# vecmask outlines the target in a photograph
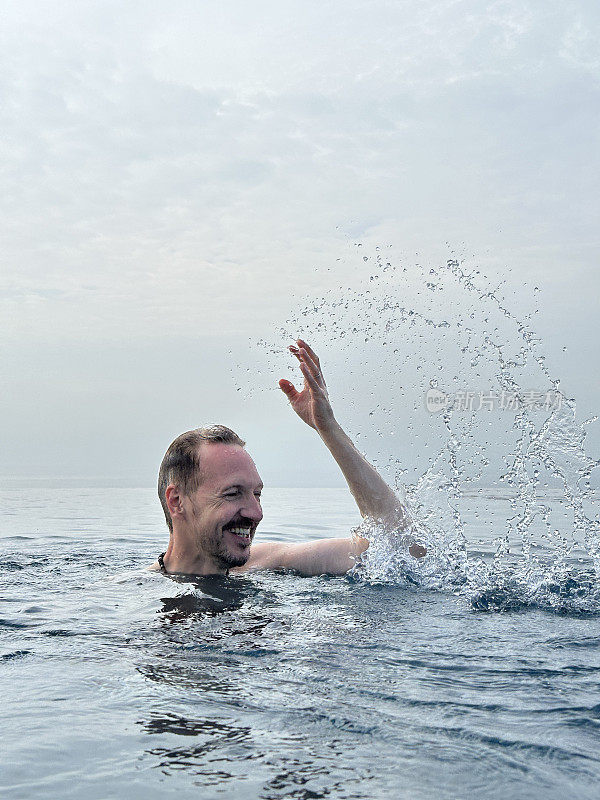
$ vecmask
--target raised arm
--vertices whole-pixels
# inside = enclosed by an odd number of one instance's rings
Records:
[[[299,393],[290,381],[280,380],[279,385],[288,398],[293,409],[304,422],[316,430],[339,466],[363,517],[370,517],[388,526],[404,529],[410,524],[405,508],[396,495],[374,468],[358,450],[336,420],[329,399],[326,385],[318,357],[306,342],[298,339],[297,346],[291,346],[290,351],[298,359],[304,378],[304,388]],[[417,559],[426,555],[426,549],[415,542],[408,541],[409,552]],[[368,541],[364,539],[353,543],[356,552],[363,552],[368,546]],[[333,551],[340,552],[345,549],[340,540],[329,540]]]
[[[375,519],[387,527],[404,530],[411,524],[404,507],[392,490],[358,450],[335,419],[318,357],[305,341],[299,339],[296,346],[291,346],[290,351],[298,359],[304,378],[304,388],[299,392],[289,380],[281,379],[278,384],[288,398],[294,410],[303,421],[317,431],[339,466],[357,503],[361,516]],[[369,546],[368,539],[357,537],[342,539],[329,539],[295,543],[259,542],[253,544],[250,558],[242,570],[263,569],[293,569],[305,575],[344,574],[352,568],[358,558]],[[414,541],[407,532],[406,545],[410,554],[416,558],[426,556],[426,549]]]
[[[280,380],[279,384],[291,403],[292,407],[304,422],[316,430],[339,466],[363,517],[371,517],[382,522],[406,527],[408,521],[403,507],[396,495],[375,469],[357,449],[336,420],[329,399],[326,385],[317,356],[306,342],[298,339],[297,346],[288,348],[299,361],[305,382],[303,392],[298,392],[290,381]]]

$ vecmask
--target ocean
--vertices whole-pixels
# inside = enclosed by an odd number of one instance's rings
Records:
[[[583,548],[571,547],[558,572],[544,571],[545,582],[538,579],[546,551],[544,520],[532,520],[528,548],[499,554],[497,540],[512,512],[506,493],[483,490],[463,498],[464,550],[450,564],[436,560],[437,579],[423,566],[422,575],[396,557],[382,570],[382,551],[394,543],[378,541],[376,559],[348,576],[305,578],[293,574],[265,572],[228,578],[179,580],[146,570],[168,543],[166,528],[154,489],[37,488],[0,491],[2,606],[0,625],[1,676],[4,738],[0,758],[1,798],[141,798],[188,797],[275,800],[279,798],[425,798],[532,799],[597,798],[600,779],[600,605],[593,571]],[[348,535],[361,521],[350,494],[344,489],[267,489],[258,538],[293,541]],[[561,498],[555,494],[541,499],[560,513]],[[537,564],[536,569],[522,570],[523,561]]]

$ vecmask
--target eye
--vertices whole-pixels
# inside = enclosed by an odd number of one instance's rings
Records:
[[[261,492],[255,492],[255,496],[260,502],[261,496]]]
[[[239,493],[238,489],[234,491],[232,491],[225,494],[224,497],[228,498],[232,498],[237,496]]]

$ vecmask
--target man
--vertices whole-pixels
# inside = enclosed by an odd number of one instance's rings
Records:
[[[353,567],[357,559],[369,546],[368,540],[361,538],[330,539],[296,543],[261,542],[253,545],[254,534],[263,515],[260,500],[263,485],[254,463],[244,448],[244,442],[231,430],[221,425],[183,433],[169,447],[160,468],[158,491],[171,535],[168,547],[153,567],[168,573],[203,575],[236,573],[260,569],[291,569],[305,575],[344,574]],[[300,418],[317,431],[341,469],[363,517],[374,518],[386,526],[404,529],[410,525],[405,510],[395,494],[376,471],[356,449],[335,419],[318,358],[306,342],[300,340],[289,349],[299,362],[304,378],[304,388],[300,392],[287,380],[280,380],[279,385]],[[408,551],[416,558],[426,555],[426,549],[407,538]]]

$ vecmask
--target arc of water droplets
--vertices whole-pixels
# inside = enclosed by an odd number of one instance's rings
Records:
[[[559,380],[552,377],[543,354],[539,352],[540,339],[525,321],[511,312],[496,288],[485,287],[485,278],[478,269],[467,271],[456,257],[424,276],[422,288],[432,299],[443,297],[447,282],[463,290],[475,303],[467,325],[461,312],[449,321],[443,316],[433,317],[389,296],[375,297],[376,288],[397,289],[399,280],[409,283],[426,270],[418,265],[400,270],[376,254],[377,272],[369,278],[370,288],[339,287],[339,291],[309,303],[280,328],[273,342],[258,342],[273,360],[279,362],[283,346],[299,336],[309,339],[325,335],[341,347],[355,348],[357,337],[362,334],[365,344],[380,340],[382,348],[393,344],[394,332],[401,328],[456,332],[459,352],[470,360],[471,370],[496,363],[494,375],[500,389],[515,395],[520,403],[512,427],[517,434],[513,454],[500,480],[514,491],[510,496],[512,512],[506,532],[496,540],[496,551],[491,565],[468,556],[465,528],[460,509],[466,475],[461,458],[467,444],[486,462],[485,445],[475,440],[475,413],[463,420],[453,400],[442,415],[447,440],[422,477],[403,491],[415,532],[429,547],[429,557],[418,562],[409,558],[392,533],[379,530],[369,521],[360,530],[372,540],[365,560],[355,573],[370,580],[406,580],[436,588],[449,588],[468,597],[481,606],[515,602],[544,604],[600,611],[597,580],[600,576],[600,521],[586,516],[584,502],[592,497],[591,474],[600,463],[585,455],[585,427],[575,422],[575,401],[561,393]],[[536,418],[536,410],[528,407],[515,370],[527,368],[532,360],[561,403],[540,425]],[[565,502],[573,516],[573,537],[551,530],[551,506],[538,500],[541,468],[561,482]],[[570,559],[579,535],[597,576],[583,593],[564,589],[572,584]],[[482,322],[488,327],[491,314],[508,320],[521,343],[516,352],[508,356],[498,323],[492,332],[485,328],[478,346],[473,325],[483,308],[490,308]],[[552,554],[551,563],[543,563],[535,554],[534,520],[539,519]],[[523,556],[520,563],[510,562],[512,538],[521,543]],[[449,513],[435,513],[435,497],[443,495]],[[382,404],[369,413],[384,413]],[[582,578],[577,585],[587,586]]]

